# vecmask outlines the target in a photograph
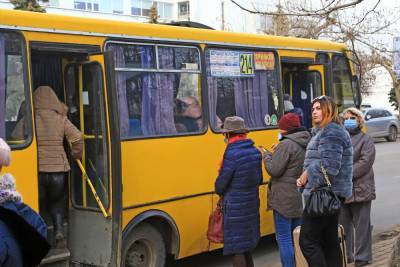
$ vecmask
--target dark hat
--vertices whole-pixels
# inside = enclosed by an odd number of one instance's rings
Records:
[[[300,120],[299,116],[297,114],[290,112],[281,117],[278,123],[278,125],[281,130],[290,131],[295,129],[301,127]]]
[[[245,127],[244,119],[240,117],[236,116],[231,116],[233,117],[226,117],[224,123],[222,127],[222,133],[234,133],[238,134],[245,133],[249,132],[249,129]]]

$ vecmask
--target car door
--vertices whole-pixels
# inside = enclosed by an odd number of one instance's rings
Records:
[[[377,110],[373,109],[366,111],[365,116],[365,125],[367,129],[367,133],[372,137],[376,137],[378,136],[378,132],[379,130],[376,118],[377,118]]]

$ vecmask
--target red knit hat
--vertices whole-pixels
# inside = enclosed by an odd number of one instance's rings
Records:
[[[278,123],[278,125],[281,130],[290,131],[295,129],[301,127],[299,116],[297,114],[293,113],[290,112],[281,117]]]

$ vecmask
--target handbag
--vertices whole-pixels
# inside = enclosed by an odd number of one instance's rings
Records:
[[[208,229],[207,234],[207,239],[212,242],[215,243],[223,243],[223,216],[221,204],[222,204],[222,198],[220,198],[215,209],[209,217]]]
[[[306,202],[305,209],[305,213],[310,217],[314,217],[327,216],[335,214],[340,211],[341,207],[341,202],[334,192],[333,192],[331,188],[331,184],[329,178],[325,169],[321,163],[321,169],[326,182],[326,185],[316,188],[311,189],[311,193]]]

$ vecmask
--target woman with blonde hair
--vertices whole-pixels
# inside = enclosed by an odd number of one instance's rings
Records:
[[[341,124],[337,107],[333,99],[328,96],[322,96],[315,98],[312,102],[312,116],[313,124],[312,137],[307,147],[302,176],[297,181],[297,185],[302,188],[306,203],[311,194],[314,189],[326,186],[325,171],[329,178],[331,185],[331,189],[336,196],[342,201],[351,196],[352,192],[352,183],[353,153],[351,140],[349,135]],[[300,247],[310,267],[311,266],[331,266],[333,267],[342,266],[342,258],[338,236],[338,228],[339,212],[327,215],[315,216],[311,216],[307,212],[303,212],[303,220],[300,235]]]
[[[375,189],[374,174],[372,166],[375,160],[375,147],[373,138],[361,131],[364,125],[364,121],[362,112],[355,108],[348,108],[343,112],[344,126],[350,134],[353,146],[353,185],[352,196],[346,199],[345,204],[343,205],[340,217],[340,222],[344,227],[346,239],[346,246],[348,259],[348,263],[355,262],[355,266],[363,266],[372,261],[372,241],[371,210],[371,201],[376,198]]]

